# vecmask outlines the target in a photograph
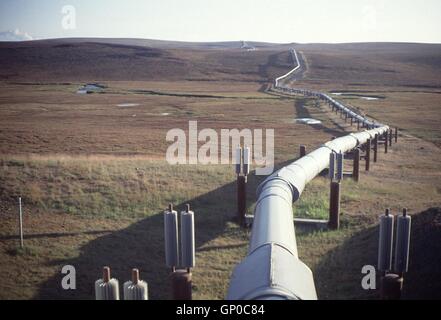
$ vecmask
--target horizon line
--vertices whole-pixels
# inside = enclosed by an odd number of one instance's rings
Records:
[[[151,38],[129,37],[111,37],[89,36],[83,37],[66,37],[42,38],[29,40],[9,41],[4,40],[0,40],[1,43],[24,43],[42,41],[53,40],[74,40],[87,39],[118,40],[144,40],[155,41],[168,42],[191,43],[199,44],[206,43],[214,43],[237,42],[241,42],[262,43],[276,45],[294,45],[323,44],[372,44],[376,43],[393,44],[431,44],[436,45],[441,44],[441,42],[431,42],[409,41],[361,41],[325,42],[273,42],[258,40],[213,40],[197,41],[183,40],[163,39]]]

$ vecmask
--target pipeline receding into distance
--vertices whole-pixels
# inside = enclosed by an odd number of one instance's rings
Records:
[[[292,205],[299,198],[307,183],[329,166],[330,152],[345,153],[366,143],[368,139],[373,139],[376,134],[380,135],[389,130],[388,126],[373,121],[355,112],[326,94],[320,92],[303,89],[290,88],[281,83],[301,67],[296,50],[290,49],[291,54],[297,66],[286,74],[276,79],[274,88],[279,91],[290,94],[301,94],[314,97],[326,102],[360,124],[368,130],[347,135],[325,143],[315,150],[301,158],[275,172],[260,184],[257,190],[257,197],[248,255],[233,271],[226,299],[289,299],[316,300],[317,296],[312,271],[298,257]]]

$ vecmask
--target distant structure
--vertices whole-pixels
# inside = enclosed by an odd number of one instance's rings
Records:
[[[100,92],[105,88],[107,88],[103,85],[101,85],[97,83],[89,83],[84,85],[77,90],[77,94],[87,94]]]
[[[241,49],[243,49],[247,51],[252,51],[256,50],[256,48],[247,44],[245,41],[241,41],[242,43]]]

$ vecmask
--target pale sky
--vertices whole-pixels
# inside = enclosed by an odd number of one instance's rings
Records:
[[[441,43],[441,0],[336,0],[332,1],[326,0],[299,1],[293,0],[107,0],[0,0],[0,36],[19,37],[29,39],[72,37],[115,37],[194,41],[249,40],[286,43],[291,42],[309,43],[314,42],[347,42],[384,41]],[[61,12],[65,5],[70,5],[65,13]]]

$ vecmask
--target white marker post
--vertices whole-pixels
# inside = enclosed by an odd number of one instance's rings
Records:
[[[22,200],[20,196],[19,199],[19,223],[20,241],[20,245],[22,249],[24,247],[23,238],[23,227],[22,210]]]

